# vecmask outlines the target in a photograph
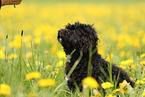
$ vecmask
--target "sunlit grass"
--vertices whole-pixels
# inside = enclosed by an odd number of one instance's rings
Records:
[[[54,96],[59,97],[70,96],[75,97],[78,95],[83,96],[78,90],[75,94],[67,90],[67,86],[65,82],[65,77],[64,73],[66,58],[61,46],[57,41],[57,32],[60,28],[64,28],[67,23],[73,23],[77,21],[84,23],[94,24],[94,26],[98,33],[100,39],[99,46],[99,52],[103,58],[116,64],[127,71],[131,78],[136,81],[136,86],[132,89],[131,87],[127,87],[128,91],[125,93],[118,90],[117,92],[113,92],[116,88],[112,87],[105,90],[109,92],[107,92],[106,96],[111,95],[116,96],[118,92],[118,94],[122,96],[139,97],[143,95],[145,86],[145,76],[144,72],[145,68],[144,56],[145,52],[144,48],[145,46],[145,19],[144,21],[145,13],[145,8],[144,10],[145,3],[141,3],[121,4],[111,2],[110,4],[104,3],[85,4],[69,3],[47,4],[36,4],[28,3],[30,4],[23,3],[15,8],[12,6],[7,6],[3,7],[0,11],[0,83],[1,85],[5,84],[11,87],[11,91],[10,95],[16,97],[28,96],[33,97],[35,96],[42,97]],[[40,87],[38,83],[44,79],[51,79],[56,83],[51,86],[43,87]],[[42,75],[35,79],[36,75],[35,76],[31,75],[31,80],[27,80],[26,76],[33,72],[38,72]],[[102,95],[102,92],[99,91],[91,93],[91,96]],[[0,95],[6,95],[1,93],[1,89],[2,90],[0,87]],[[20,34],[23,29],[23,35]],[[46,85],[48,85],[46,80]]]

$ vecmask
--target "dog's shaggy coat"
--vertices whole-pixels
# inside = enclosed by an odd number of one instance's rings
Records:
[[[66,63],[66,66],[65,71],[67,75],[68,73],[80,55],[80,51],[84,52],[81,60],[71,75],[67,82],[67,84],[70,90],[74,91],[76,88],[74,82],[79,86],[80,90],[82,90],[82,88],[81,81],[86,77],[87,77],[88,66],[90,46],[92,46],[92,50],[93,50],[97,49],[98,41],[99,39],[95,30],[90,24],[82,24],[78,22],[74,23],[76,24],[68,24],[65,29],[60,29],[58,32],[58,36],[57,38],[63,47],[64,51],[65,51],[66,55],[70,55],[73,50],[75,49],[75,51],[71,56],[70,60]],[[98,50],[96,50],[96,52],[92,55],[91,64],[91,75],[99,82],[97,83],[101,84],[103,80],[105,83],[106,81],[110,81],[109,78],[109,62],[105,61],[101,56],[102,55],[98,54]],[[117,82],[117,87],[119,84],[120,83],[124,81],[122,80],[125,80],[133,87],[135,83],[130,79],[128,74],[122,69],[114,64],[112,64],[112,80]],[[105,73],[103,72],[104,70],[105,72]]]

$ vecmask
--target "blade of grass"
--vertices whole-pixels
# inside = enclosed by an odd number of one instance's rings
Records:
[[[72,73],[75,69],[81,60],[83,55],[83,53],[84,52],[80,51],[80,55],[76,62],[75,62],[73,66],[70,70],[66,77],[69,78]]]
[[[88,68],[87,76],[91,76],[91,65],[92,53],[92,45],[90,45],[89,54],[89,55]]]

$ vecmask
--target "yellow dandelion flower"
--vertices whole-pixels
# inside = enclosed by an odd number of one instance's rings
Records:
[[[14,47],[17,49],[19,49],[21,46],[21,41],[14,41],[14,45],[15,43]]]
[[[95,97],[100,97],[101,95],[98,91],[95,95]]]
[[[126,65],[128,63],[125,61],[121,61],[120,65],[121,64],[122,65]]]
[[[108,56],[106,60],[108,61],[111,61],[113,57],[113,54],[109,55]]]
[[[13,48],[15,46],[15,42],[14,41],[10,41],[12,42],[8,42],[10,43],[8,44],[10,48]]]
[[[34,41],[34,42],[37,46],[40,42],[40,37],[36,37]]]
[[[25,78],[28,80],[35,79],[39,79],[41,77],[41,73],[39,72],[30,72],[32,73],[28,73]]]
[[[17,58],[17,54],[13,54],[9,55],[8,59],[13,59]]]
[[[87,86],[93,89],[94,88],[99,88],[99,85],[97,81],[92,77],[87,77],[83,79],[82,82],[83,86],[86,87]]]
[[[21,35],[16,35],[14,38],[13,44],[14,42],[14,47],[17,49],[21,47],[22,43],[21,45],[21,39],[22,39]]]
[[[28,67],[30,67],[30,64],[28,63],[25,65]]]
[[[145,81],[145,78],[143,78],[143,81]]]
[[[145,57],[145,53],[143,54],[141,54],[141,58]]]
[[[53,71],[52,74],[58,74],[59,71]]]
[[[103,49],[98,49],[98,53],[102,55],[103,57],[105,54],[105,53]]]
[[[10,96],[11,94],[11,87],[9,85],[5,84],[0,84],[0,95]]]
[[[53,67],[51,65],[47,65],[46,68],[47,71],[49,69]]]
[[[117,89],[113,90],[113,93],[116,93],[120,91],[120,89]]]
[[[131,65],[129,66],[133,69],[135,69],[135,65]]]
[[[43,66],[43,63],[40,63],[40,66]]]
[[[59,71],[59,69],[57,68],[55,68],[55,71]]]
[[[48,68],[52,68],[52,66],[50,65],[45,66]]]
[[[128,89],[126,88],[121,88],[122,92],[124,93],[128,93]]]
[[[9,47],[13,48],[13,47],[17,48],[17,49],[21,47],[21,36],[20,35],[16,35],[14,39],[16,40],[9,42],[8,46],[9,44]]]
[[[123,69],[126,69],[126,66],[122,65],[118,66]]]
[[[128,84],[126,80],[123,81],[123,82],[119,84],[120,87],[123,93],[128,93],[128,89],[129,83]]]
[[[145,97],[145,92],[144,93],[143,91],[142,96]]]
[[[117,97],[112,95],[112,94],[110,94],[107,96],[104,97]]]
[[[14,40],[19,41],[21,41],[22,38],[21,35],[17,34],[16,36],[15,34]]]
[[[65,52],[61,51],[58,51],[57,54],[58,58],[62,58],[66,59],[66,55]]]
[[[137,84],[145,84],[145,82],[142,80],[138,80],[134,83]]]
[[[32,52],[28,52],[26,55],[27,59],[28,58],[32,57]]]
[[[63,61],[59,61],[58,60],[57,65],[56,67],[60,67],[63,66],[64,62]]]
[[[26,42],[31,42],[32,38],[32,36],[31,35],[27,35],[26,37],[25,35],[23,41]]]
[[[115,86],[109,82],[105,82],[101,84],[102,88],[105,89]]]
[[[123,65],[131,65],[134,61],[130,59],[129,60],[123,61],[122,60],[120,64]]]
[[[59,73],[59,69],[56,68],[55,71],[52,72],[52,74],[58,74]]]
[[[56,83],[57,82],[53,79],[42,79],[38,81],[39,86],[42,87],[50,87],[55,85]]]
[[[0,59],[4,59],[5,57],[5,55],[3,51],[1,49],[0,52]]]
[[[141,61],[140,63],[143,67],[145,65],[145,61]]]
[[[127,65],[131,65],[134,61],[130,59],[126,61],[126,63]]]

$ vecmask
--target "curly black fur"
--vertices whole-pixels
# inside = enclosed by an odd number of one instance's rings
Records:
[[[88,64],[89,58],[89,50],[91,44],[92,46],[92,50],[93,50],[97,49],[98,42],[99,39],[95,30],[90,24],[81,24],[78,22],[74,24],[68,24],[65,29],[60,29],[58,32],[58,36],[57,38],[63,47],[66,54],[66,55],[70,55],[73,50],[75,49],[75,51],[72,55],[70,60],[66,63],[66,66],[65,71],[67,75],[68,73],[75,62],[79,57],[80,55],[80,51],[83,51],[83,56],[81,60],[71,75],[67,83],[69,89],[74,91],[76,89],[74,83],[75,81],[81,90],[82,89],[81,82],[85,77],[87,77]],[[110,80],[106,77],[108,76],[109,77],[109,62],[105,61],[102,57],[101,59],[101,55],[99,55],[97,50],[96,51],[92,56],[91,63],[92,78],[93,77],[101,84],[103,79],[104,83],[105,82]],[[124,80],[125,80],[130,83],[131,86],[133,87],[135,83],[130,79],[128,74],[122,69],[114,64],[112,64],[112,78],[114,80],[112,81],[117,81],[117,85],[117,86]],[[117,76],[118,78],[118,82],[117,80]],[[105,73],[103,72],[104,70],[105,72]],[[106,74],[107,76],[105,76]]]

